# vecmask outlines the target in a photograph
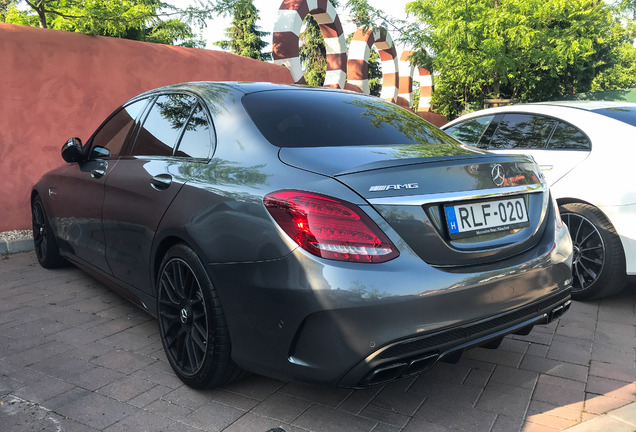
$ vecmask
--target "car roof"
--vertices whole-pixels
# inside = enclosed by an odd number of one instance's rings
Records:
[[[553,101],[532,103],[523,105],[548,105],[564,107],[581,109],[589,111],[593,111],[603,109],[625,107],[636,107],[636,103],[633,103],[621,101],[595,101],[591,100],[587,101],[578,100],[574,101],[564,101]]]

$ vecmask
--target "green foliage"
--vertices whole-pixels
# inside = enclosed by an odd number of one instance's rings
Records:
[[[326,50],[324,40],[320,28],[318,24],[311,15],[307,15],[304,21],[306,28],[300,35],[300,57],[303,68],[304,76],[307,84],[311,86],[322,86],[325,80],[327,64],[326,59]]]
[[[13,3],[3,10],[0,6],[0,20],[10,23],[36,26],[96,35],[112,36],[158,43],[181,44],[187,46],[204,46],[204,41],[195,39],[190,25],[194,23],[205,25],[204,20],[219,12],[215,6],[201,3],[200,8],[191,7],[179,9],[158,0],[24,0],[30,11],[26,12],[17,9]],[[6,4],[8,0],[0,0]]]
[[[311,15],[307,15],[304,20],[305,29],[300,33],[300,44],[299,53],[303,69],[305,79],[308,85],[313,86],[323,86],[327,67],[325,42],[318,24]],[[330,0],[334,7],[338,7],[338,2],[334,0]]]
[[[256,23],[259,18],[258,10],[255,7],[252,0],[242,0],[232,5],[233,13],[233,17],[231,27],[226,30],[225,35],[228,39],[224,41],[216,42],[215,45],[239,55],[250,58],[266,61],[271,59],[271,53],[263,53],[262,50],[268,45],[262,38],[270,34],[269,33],[260,31]]]
[[[433,50],[432,67],[437,74],[433,103],[438,105],[441,113],[451,118],[482,103],[486,98],[517,98],[530,101],[551,99],[563,95],[590,90],[595,77],[619,63],[620,56],[619,47],[627,41],[627,34],[612,13],[612,7],[599,0],[468,0],[461,2],[453,0],[417,0],[407,4],[407,11],[416,17],[417,23],[406,31],[407,39],[416,47],[429,47]],[[416,58],[420,64],[425,61],[420,53]]]

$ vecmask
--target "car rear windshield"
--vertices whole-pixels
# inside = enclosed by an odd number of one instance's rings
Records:
[[[636,127],[636,107],[627,106],[625,107],[617,107],[596,109],[591,111],[611,118],[612,118]]]
[[[431,153],[450,154],[464,154],[471,153],[458,142],[417,115],[394,104],[378,98],[349,93],[324,90],[297,90],[264,91],[248,94],[243,99],[243,105],[262,134],[274,145],[280,147],[310,147],[408,144],[423,145],[429,149],[439,147]]]

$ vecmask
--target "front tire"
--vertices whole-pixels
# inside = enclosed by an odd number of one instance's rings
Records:
[[[230,338],[225,317],[216,292],[201,261],[193,250],[184,244],[177,244],[169,249],[162,261],[158,278],[157,305],[160,335],[168,360],[176,374],[186,385],[197,389],[220,386],[228,383],[241,376],[241,369],[232,361]]]
[[[572,239],[574,251],[573,264],[573,280],[572,297],[577,300],[584,300],[597,299],[615,294],[622,290],[627,284],[625,257],[620,239],[611,223],[603,213],[595,207],[585,203],[570,203],[560,206],[561,217],[568,227]]]
[[[41,266],[48,269],[57,268],[66,264],[66,261],[60,255],[58,246],[42,201],[39,195],[32,200],[32,227],[35,250],[37,258]]]

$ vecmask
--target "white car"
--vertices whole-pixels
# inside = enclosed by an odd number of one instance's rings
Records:
[[[594,299],[617,293],[636,275],[636,104],[619,102],[591,101],[569,101],[513,105],[482,110],[465,115],[444,125],[442,129],[464,143],[494,152],[512,154],[516,153],[531,154],[541,167],[554,197],[558,202],[563,220],[568,225],[574,245],[573,280],[572,296],[576,299]]]

